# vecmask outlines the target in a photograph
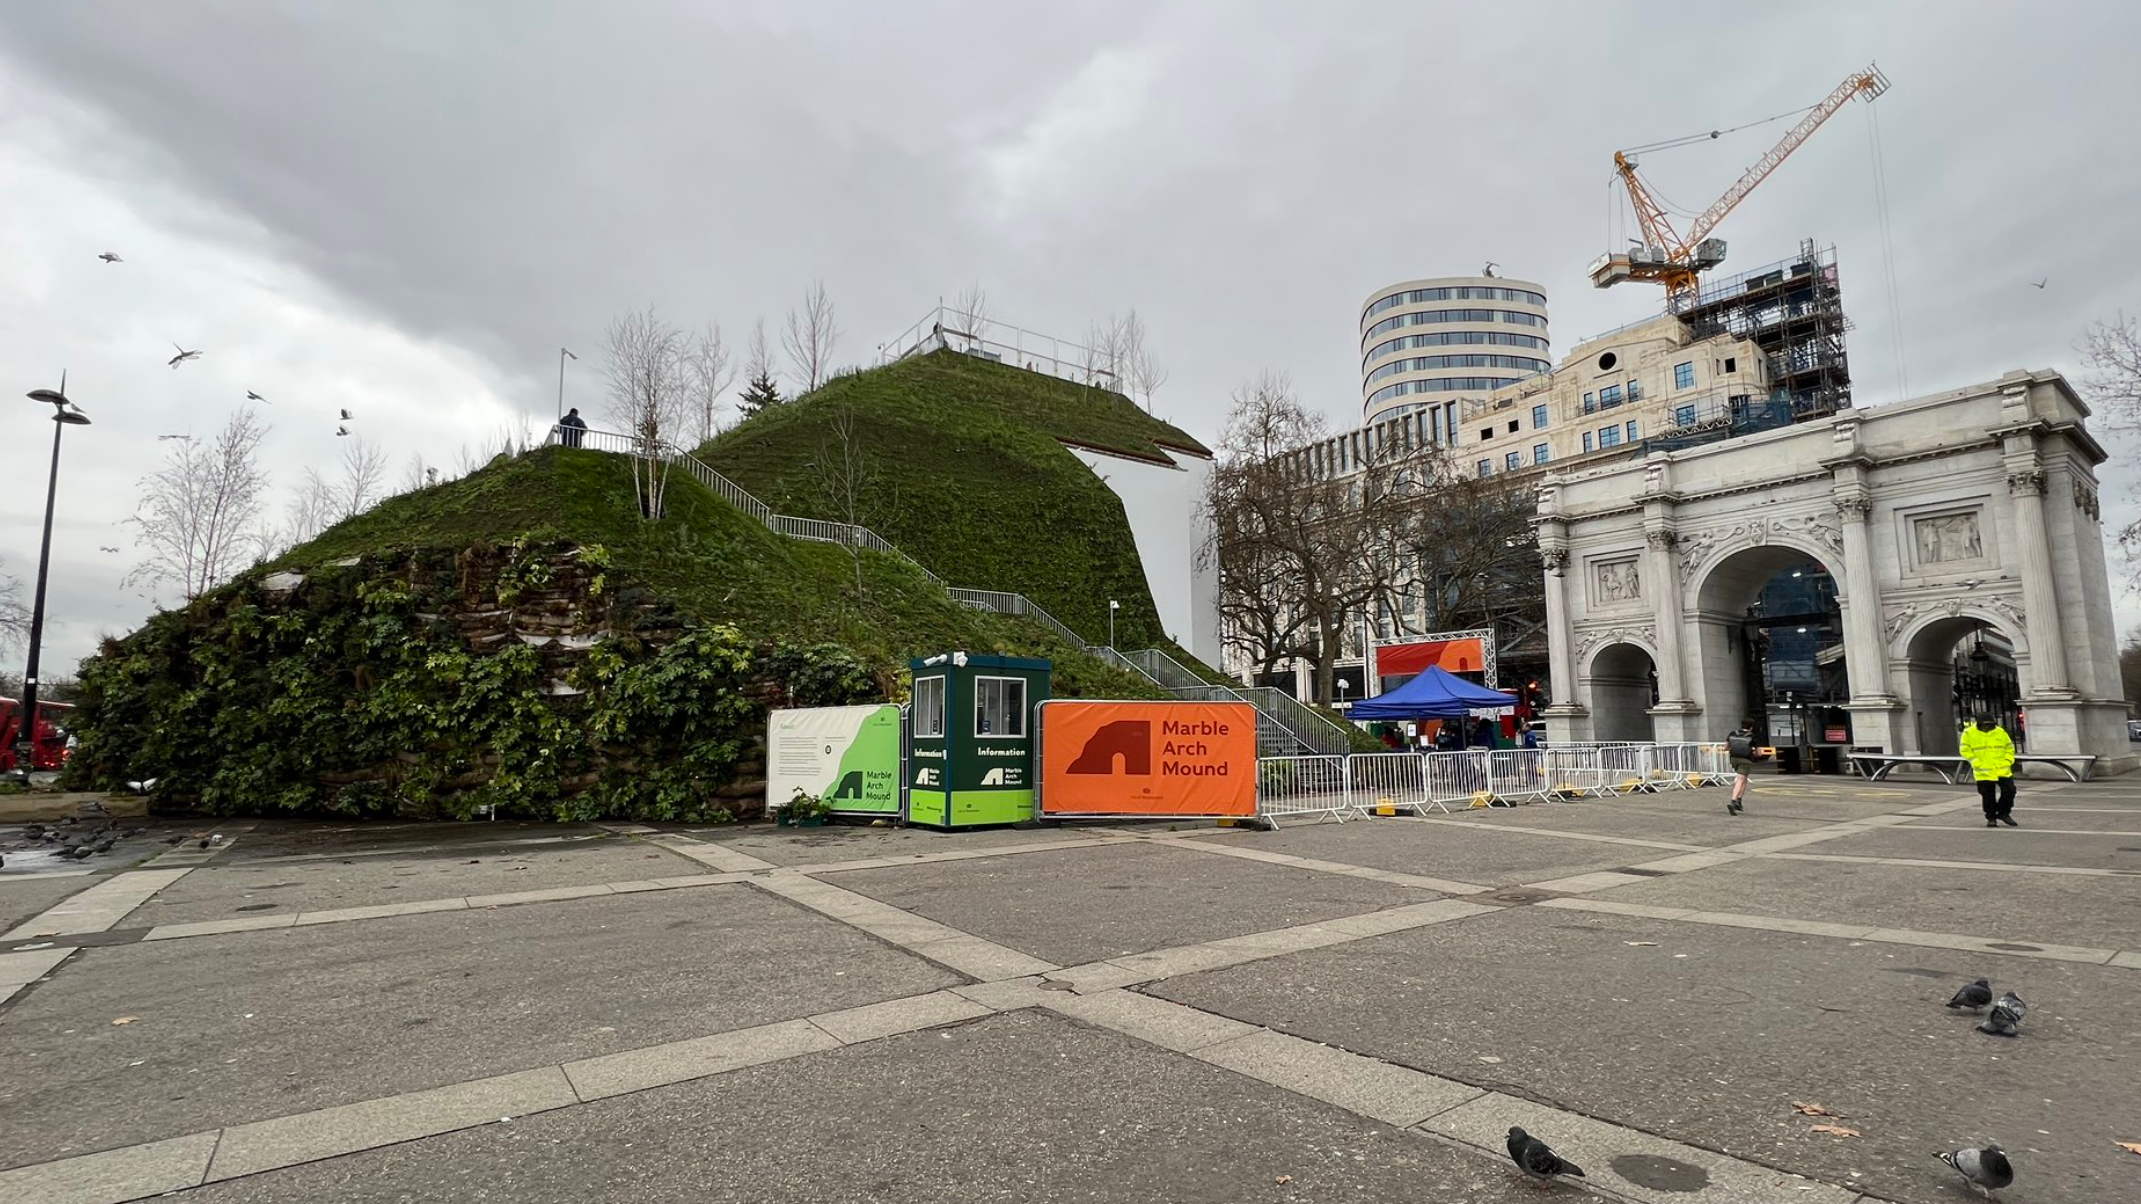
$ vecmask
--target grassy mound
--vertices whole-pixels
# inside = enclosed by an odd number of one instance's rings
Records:
[[[762,734],[768,706],[840,704],[900,697],[907,658],[950,649],[1050,657],[1064,696],[1148,697],[1150,685],[1091,659],[1029,623],[959,605],[902,560],[864,553],[862,592],[845,549],[781,538],[676,473],[661,521],[641,521],[624,457],[547,448],[381,504],[179,610],[163,613],[85,662],[73,781],[98,788],[157,777],[163,803],[222,812],[291,811],[462,817],[481,807],[528,818],[714,819],[755,813],[763,798]]]
[[[698,457],[783,513],[832,520],[847,518],[825,495],[817,465],[830,460],[833,424],[849,415],[874,476],[860,520],[955,586],[1023,593],[1092,643],[1106,639],[1109,599],[1117,599],[1116,642],[1119,647],[1153,647],[1165,641],[1121,502],[1064,443],[1163,464],[1171,449],[1203,454],[1204,447],[1181,430],[1146,414],[1121,395],[946,350],[833,380],[809,396],[763,412],[698,449]]]

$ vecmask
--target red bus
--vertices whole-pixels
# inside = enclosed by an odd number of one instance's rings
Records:
[[[67,757],[67,735],[63,725],[66,713],[73,709],[72,704],[39,701],[38,716],[31,758],[33,771],[60,770]],[[21,704],[19,698],[0,699],[0,772],[16,771],[16,746],[20,733]]]

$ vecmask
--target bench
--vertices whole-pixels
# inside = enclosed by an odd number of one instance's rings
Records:
[[[1852,752],[1848,755],[1854,767],[1870,781],[1882,781],[1896,768],[1907,765],[1921,765],[1939,774],[1950,785],[1958,783],[1958,773],[1970,773],[1969,761],[1958,755],[1894,754]]]
[[[1898,767],[1909,765],[1923,766],[1937,773],[1952,786],[1973,777],[1968,759],[1956,755],[1862,753],[1850,753],[1850,759],[1859,772],[1870,781],[1882,781]],[[2089,780],[2096,756],[2083,754],[2020,754],[2015,757],[2017,771],[2028,765],[2040,765],[2056,769],[2070,781],[2079,782]]]
[[[2017,769],[2027,764],[2045,765],[2058,769],[2071,781],[2079,782],[2088,780],[2091,775],[2096,756],[2083,754],[2021,754],[2016,757]]]

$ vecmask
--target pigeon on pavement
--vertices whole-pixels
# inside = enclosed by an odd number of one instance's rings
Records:
[[[1946,1006],[1951,1009],[1966,1008],[1974,1011],[1991,1004],[1993,997],[1988,979],[1981,977],[1958,990]]]
[[[2018,1036],[2018,1027],[2027,1013],[2027,1005],[2015,994],[2008,990],[1993,1002],[1985,1022],[1979,1026],[1979,1031],[1993,1035]]]
[[[2013,1182],[2014,1174],[2010,1160],[1998,1144],[1990,1143],[1982,1147],[1966,1147],[1935,1155],[1955,1170],[1983,1194],[1989,1197],[1991,1191],[2009,1186]]]
[[[1520,1127],[1510,1127],[1507,1136],[1507,1147],[1512,1160],[1527,1177],[1535,1181],[1550,1181],[1553,1177],[1563,1175],[1586,1177],[1581,1168],[1561,1158],[1545,1143],[1533,1137]]]

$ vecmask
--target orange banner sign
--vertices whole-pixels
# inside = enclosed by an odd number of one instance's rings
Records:
[[[1058,700],[1040,706],[1042,815],[1117,815],[1254,816],[1258,745],[1255,709],[1244,703],[1095,702]]]

